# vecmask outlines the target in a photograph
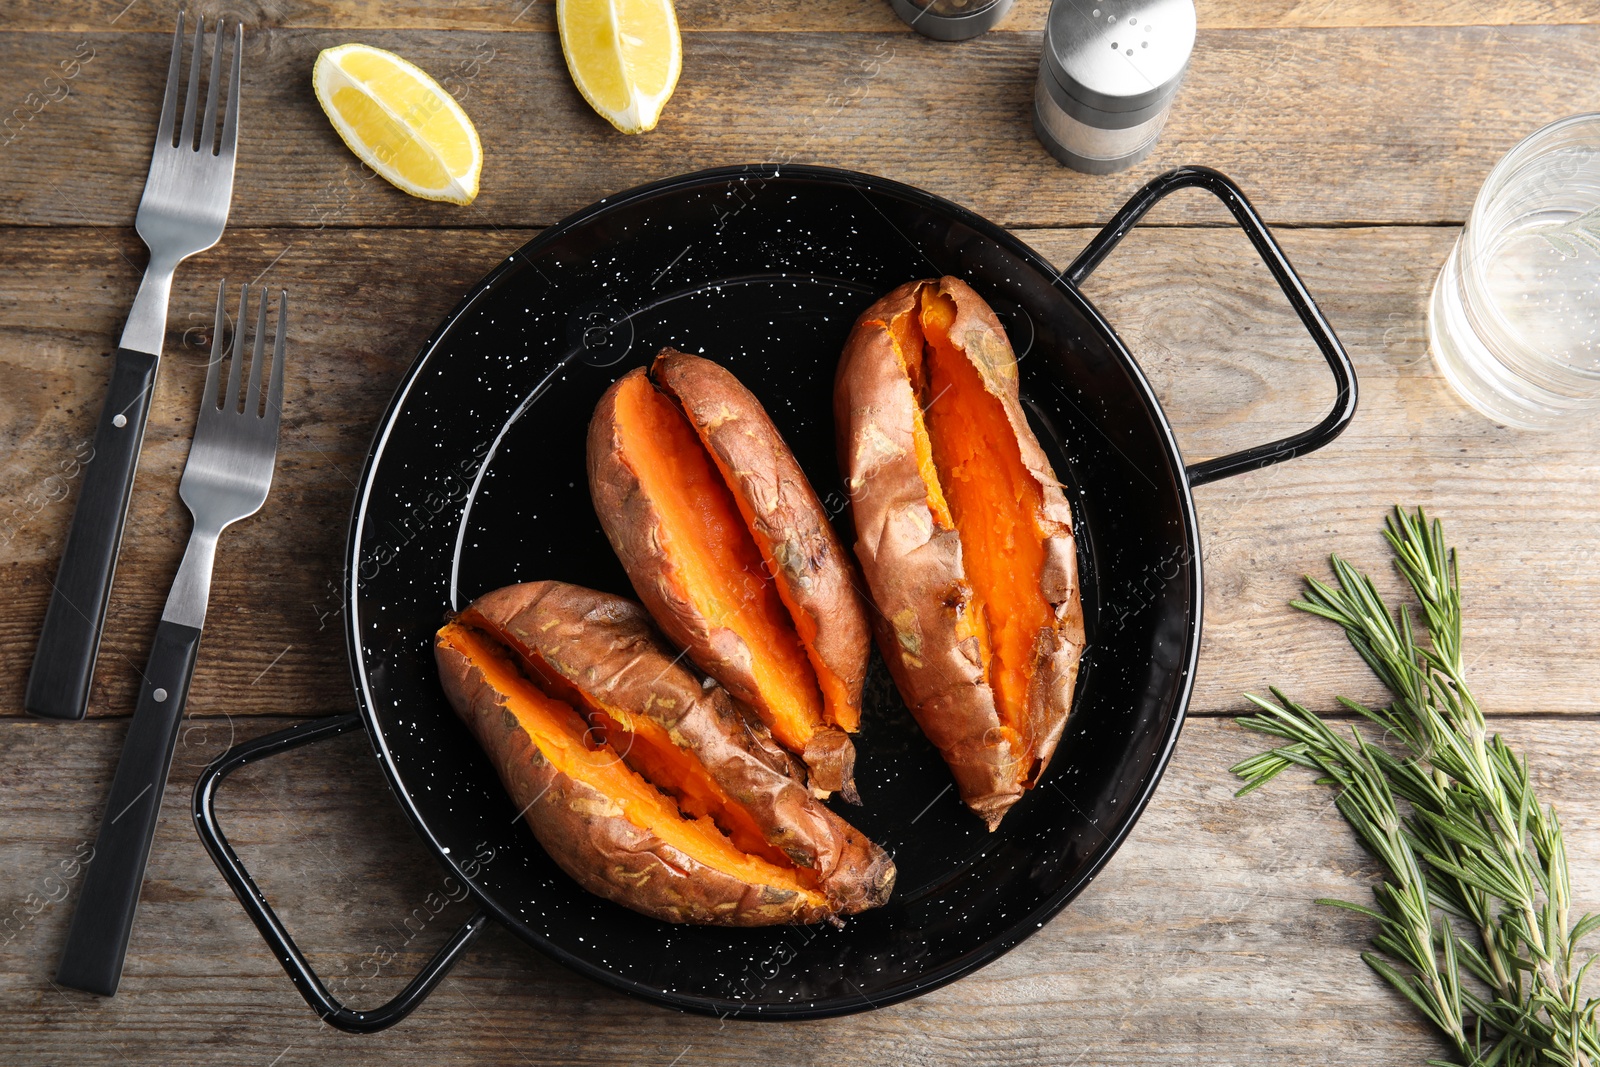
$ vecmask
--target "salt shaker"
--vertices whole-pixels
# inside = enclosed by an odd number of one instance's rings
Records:
[[[1000,22],[1011,9],[1013,0],[890,0],[891,6],[902,19],[925,36],[938,40],[951,41],[965,40],[983,34]]]
[[[1154,147],[1188,64],[1196,36],[1196,13],[1193,0],[1054,0],[1049,11],[1034,100],[1034,128],[1043,145],[1060,161],[1084,173],[1103,174],[1121,170],[1145,158]]]

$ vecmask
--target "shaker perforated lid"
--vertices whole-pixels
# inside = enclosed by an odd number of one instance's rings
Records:
[[[1101,111],[1118,113],[1156,110],[1166,105],[1178,88],[1193,49],[1196,33],[1196,13],[1193,0],[1058,0],[1050,7],[1044,43],[1043,66],[1071,103]]]

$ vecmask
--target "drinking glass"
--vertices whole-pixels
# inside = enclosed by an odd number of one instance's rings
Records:
[[[1600,412],[1600,115],[1573,116],[1543,127],[1518,144],[1491,171],[1435,284],[1429,310],[1429,348],[1442,373],[1467,402],[1497,423],[1524,429],[1552,430],[1582,422]]]

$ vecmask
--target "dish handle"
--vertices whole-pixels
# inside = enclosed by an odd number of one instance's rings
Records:
[[[432,992],[480,933],[489,916],[480,907],[397,996],[379,1007],[361,1012],[342,1005],[321,981],[235,853],[216,819],[215,802],[222,780],[245,764],[362,727],[359,714],[346,714],[308,721],[237,745],[214,760],[199,777],[193,799],[193,816],[200,838],[229,885],[301,995],[326,1023],[350,1033],[370,1033],[384,1030],[405,1018]]]
[[[1180,188],[1199,187],[1211,192],[1227,207],[1251,241],[1326,360],[1336,383],[1336,399],[1328,415],[1312,428],[1284,438],[1188,466],[1185,473],[1191,487],[1291,459],[1327,445],[1349,425],[1357,405],[1357,388],[1353,364],[1327,321],[1263,221],[1238,186],[1221,172],[1203,166],[1184,166],[1162,173],[1137,192],[1071,263],[1062,276],[1076,287],[1080,286],[1130,230],[1161,199]]]

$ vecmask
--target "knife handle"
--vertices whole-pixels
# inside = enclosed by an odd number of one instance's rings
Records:
[[[84,717],[158,365],[158,356],[119,347],[115,354],[111,380],[95,435],[92,459],[87,463],[28,680],[24,703],[27,712],[50,719],[78,720]]]
[[[137,702],[117,767],[92,856],[72,919],[56,978],[57,983],[108,997],[114,995],[118,986],[202,632],[194,627],[163,620],[157,630]]]

